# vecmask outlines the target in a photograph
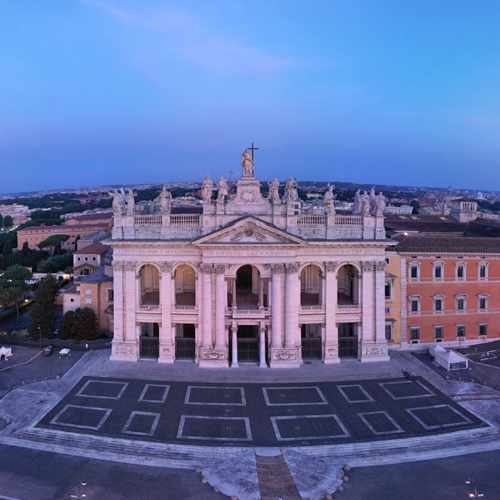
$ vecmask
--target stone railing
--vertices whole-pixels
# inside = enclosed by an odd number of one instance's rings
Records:
[[[134,225],[140,227],[154,227],[161,226],[162,224],[162,217],[157,215],[141,215],[139,216],[135,216]]]
[[[321,305],[312,305],[310,306],[301,306],[302,311],[320,311],[324,309],[325,308]]]
[[[337,304],[337,309],[340,311],[344,312],[357,311],[360,309],[360,305],[359,304],[347,305],[341,305]]]
[[[139,305],[139,309],[142,311],[154,311],[158,310],[160,306],[158,305]]]
[[[347,226],[351,227],[353,226],[357,226],[361,227],[363,224],[363,217],[359,216],[352,216],[338,215],[336,216],[335,217],[335,225],[338,226]]]
[[[177,305],[176,303],[175,308],[177,310],[195,310],[196,306],[192,305]]]
[[[186,226],[195,227],[200,226],[200,215],[172,215],[170,218],[170,226]]]
[[[324,216],[312,215],[298,215],[297,218],[297,224],[303,226],[324,226],[326,223],[326,217]]]

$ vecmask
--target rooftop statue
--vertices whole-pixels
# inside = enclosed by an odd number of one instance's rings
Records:
[[[291,177],[286,181],[285,192],[285,203],[295,202],[297,199],[297,191],[298,185],[296,181]]]
[[[254,161],[250,152],[248,148],[247,148],[242,155],[241,162],[241,164],[243,168],[243,176],[246,177],[253,177],[254,175]]]
[[[202,183],[201,187],[201,191],[202,201],[205,203],[210,203],[211,201],[213,190],[213,182],[210,178],[208,173],[206,177]]]
[[[127,215],[134,215],[135,213],[135,201],[134,199],[136,195],[137,197],[136,193],[134,193],[132,189],[129,189],[127,195],[126,194],[127,208]]]
[[[125,201],[123,196],[121,192],[117,191],[112,191],[114,192],[108,192],[110,196],[114,197],[113,198],[112,206],[114,215],[118,215],[120,216],[124,214],[125,205]]]
[[[383,217],[385,209],[387,202],[387,198],[381,193],[383,192],[379,192],[379,195],[375,198],[377,198],[377,204],[376,211],[375,215],[379,217]]]
[[[337,196],[336,194],[333,194],[333,186],[329,186],[329,188],[327,192],[326,192],[324,196],[325,212],[328,215],[335,215],[335,205],[334,203]]]
[[[361,212],[363,216],[368,216],[370,213],[370,200],[369,196],[365,190],[361,196],[362,207]]]
[[[226,180],[221,176],[219,181],[217,183],[218,193],[217,202],[224,202],[225,198],[228,194],[228,185]]]
[[[359,214],[362,212],[362,201],[360,191],[360,189],[358,189],[355,194],[354,197],[353,213],[354,215]]]
[[[163,213],[167,213],[171,211],[172,200],[172,196],[170,192],[171,191],[166,191],[166,187],[164,185],[162,189],[162,190],[158,197],[154,200],[155,202],[159,203],[161,212]]]
[[[271,199],[274,203],[279,203],[281,202],[279,194],[279,182],[276,177],[272,182],[268,182],[269,188],[269,192]]]

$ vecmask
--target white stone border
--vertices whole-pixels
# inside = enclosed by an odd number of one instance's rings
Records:
[[[107,381],[101,380],[88,380],[84,385],[78,392],[75,396],[82,397],[93,398],[119,400],[125,390],[129,384],[126,382]],[[81,393],[87,388],[87,386],[91,383],[114,384],[119,384],[123,386],[119,393],[117,397],[107,396],[100,396],[86,395]]]
[[[225,387],[211,386],[189,386],[188,385],[184,402],[185,405],[205,405],[228,406],[246,406],[246,399],[245,395],[244,388],[240,387],[231,387],[223,386]],[[190,402],[191,389],[231,389],[240,391],[241,399],[242,403],[220,403],[198,402]]]
[[[185,415],[181,415],[181,419],[180,424],[178,429],[177,438],[200,440],[232,441],[252,441],[252,435],[250,427],[250,421],[248,417],[217,417],[201,416]],[[189,436],[183,435],[185,420],[190,418],[194,419],[217,420],[242,420],[245,422],[246,438],[233,438],[219,437]]]
[[[165,403],[170,387],[170,385],[154,384],[146,384],[138,400],[139,402],[156,403],[161,403],[159,404]],[[144,397],[149,387],[161,387],[165,388],[165,390],[163,396],[161,400],[152,400],[144,399]]]
[[[267,406],[299,406],[320,405],[329,404],[321,391],[318,386],[296,386],[292,387],[262,387],[263,392],[265,400]],[[323,402],[299,403],[270,403],[268,394],[266,390],[297,390],[300,389],[315,389]]]
[[[407,412],[416,420],[427,430],[449,427],[460,425],[465,425],[474,422],[454,408],[450,405],[446,404],[442,404],[440,405],[435,405],[426,407],[422,407],[406,409],[406,413]],[[414,411],[423,410],[427,410],[435,408],[441,408],[446,407],[450,409],[466,421],[461,422],[445,424],[429,426],[413,413]]]
[[[327,414],[325,415],[313,415],[291,416],[284,416],[270,417],[272,423],[276,438],[279,441],[295,441],[313,439],[323,439],[346,438],[351,437],[351,435],[336,414]],[[314,418],[333,418],[344,433],[345,434],[339,435],[317,436],[306,436],[285,438],[281,437],[281,434],[279,430],[277,421],[280,420],[305,419],[311,419]]]
[[[121,433],[136,435],[147,436],[153,436],[158,424],[161,415],[159,413],[145,412],[137,411],[133,411],[130,415],[128,420]],[[149,432],[128,431],[128,429],[136,415],[147,415],[155,417]]]
[[[336,386],[348,403],[352,404],[359,403],[375,402],[375,401],[366,391],[361,384],[351,384],[347,385],[338,385]],[[369,399],[361,400],[351,400],[347,395],[342,389],[342,388],[346,388],[349,387],[356,387],[360,388],[361,392]]]
[[[397,397],[392,394],[389,389],[385,387],[385,385],[406,384],[412,384],[412,381],[408,380],[404,381],[400,381],[388,382],[379,383],[380,386],[388,393],[391,398],[395,400],[412,399],[424,397],[429,397],[437,395],[430,390],[430,389],[420,382],[421,381],[416,380],[416,383],[420,385],[423,389],[427,391],[427,394],[418,395],[412,396],[403,396]]]
[[[373,434],[378,435],[385,435],[403,433],[405,432],[396,422],[386,411],[376,411],[372,412],[363,412],[357,414],[366,425],[372,432]],[[388,420],[392,423],[396,430],[390,431],[382,431],[380,432],[375,430],[365,417],[365,415],[372,415],[375,414],[382,414],[386,416]]]
[[[106,408],[90,407],[75,405],[67,404],[50,422],[50,424],[69,427],[88,429],[99,431],[102,426],[109,416],[113,409]],[[57,420],[69,407],[91,410],[96,410],[101,411],[105,413],[101,420],[97,426],[90,426],[74,424],[65,423],[57,422]]]

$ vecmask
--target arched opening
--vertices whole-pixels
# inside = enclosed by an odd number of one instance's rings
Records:
[[[348,264],[343,266],[339,269],[337,282],[338,284],[338,292],[337,303],[339,307],[357,305],[359,304],[358,296],[359,292],[359,271],[353,266]]]
[[[228,305],[234,308],[247,310],[252,309],[261,309],[268,306],[268,279],[261,277],[259,270],[255,266],[249,265],[244,265],[237,270],[236,275],[231,281],[228,287]]]
[[[196,304],[196,277],[194,269],[188,265],[181,265],[175,269],[175,305],[185,307],[194,307]]]
[[[141,305],[159,305],[159,273],[156,267],[148,264],[143,266],[140,271],[141,301],[140,300]]]
[[[140,323],[140,358],[159,358],[159,323]]]
[[[317,265],[311,264],[304,267],[301,273],[301,306],[317,306],[321,305],[322,301],[321,278],[321,270]]]

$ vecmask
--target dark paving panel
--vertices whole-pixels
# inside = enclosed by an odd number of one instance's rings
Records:
[[[78,393],[77,396],[107,399],[119,399],[125,390],[128,384],[124,382],[105,381],[93,380],[89,380]]]
[[[337,415],[323,415],[325,416],[281,417],[271,417],[277,440],[280,441],[289,441],[308,438],[313,439],[335,438],[339,437],[344,438],[350,437],[349,433]]]
[[[246,404],[244,392],[243,388],[235,387],[211,387],[189,386],[186,395],[185,404],[196,404],[201,405],[205,404],[212,405],[239,405],[243,406]]]
[[[263,389],[264,397],[268,406],[300,405],[321,404],[328,404],[328,401],[326,400],[318,387],[289,387],[284,386],[280,387],[264,387]]]
[[[480,426],[483,422],[423,380],[389,379],[349,382],[322,382],[315,384],[223,384],[136,380],[102,379],[83,377],[58,405],[53,408],[37,426],[56,430],[169,443],[185,443],[216,446],[279,446],[284,445],[299,446],[407,437],[446,432]],[[436,408],[414,413],[407,411],[431,406]],[[68,405],[80,408],[68,411]],[[458,411],[465,419],[455,413],[452,409]]]
[[[471,420],[462,413],[448,405],[437,405],[435,406],[407,409],[407,412],[413,416],[427,429],[436,429],[442,427],[446,427],[458,425],[463,425],[471,423]]]
[[[192,416],[182,416],[177,437],[191,439],[220,440],[227,441],[242,440],[251,441],[252,439],[249,422],[247,418],[212,417]]]

